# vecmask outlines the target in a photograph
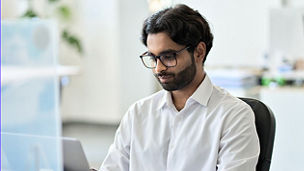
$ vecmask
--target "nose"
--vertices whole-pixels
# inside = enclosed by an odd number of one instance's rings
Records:
[[[156,73],[160,73],[160,72],[165,70],[168,68],[159,60],[161,59],[157,59],[156,68],[155,66],[155,71]]]

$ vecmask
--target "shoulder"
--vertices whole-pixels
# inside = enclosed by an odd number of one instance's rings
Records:
[[[210,99],[210,104],[213,105],[214,108],[222,112],[220,112],[223,116],[221,117],[229,117],[240,116],[252,118],[254,115],[252,110],[250,106],[239,98],[232,95],[230,93],[223,89],[215,86],[213,90],[213,91],[212,95]]]
[[[163,90],[161,90],[151,95],[137,101],[130,106],[128,111],[134,113],[142,113],[149,110],[153,109],[157,109],[161,103],[164,97],[166,92]]]
[[[149,116],[153,118],[159,112],[158,110],[160,105],[160,101],[162,101],[164,96],[166,92],[163,90],[160,91],[155,93],[149,96],[139,100],[132,104],[124,115],[122,119],[121,124],[126,125],[130,125],[142,123],[146,123],[143,121],[146,121]]]
[[[215,85],[213,91],[212,95],[212,99],[218,101],[219,103],[220,104],[227,107],[231,107],[235,106],[242,107],[250,109],[250,106],[246,103],[237,97],[236,97],[232,95],[227,91],[226,90],[216,86]]]
[[[223,89],[216,87],[215,86],[214,91],[210,100],[213,101],[214,109],[213,113],[217,119],[220,123],[222,132],[223,130],[223,134],[236,129],[235,133],[244,131],[245,130],[255,134],[255,117],[253,111],[249,105],[248,104],[237,97],[231,95],[230,93]]]

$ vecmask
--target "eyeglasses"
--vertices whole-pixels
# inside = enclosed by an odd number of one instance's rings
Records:
[[[189,46],[186,47],[178,51],[174,52],[167,53],[162,55],[156,56],[147,51],[148,52],[143,53],[140,57],[145,67],[152,69],[156,68],[157,64],[157,59],[159,59],[163,65],[165,65],[167,67],[173,67],[177,65],[177,63],[176,56],[183,51],[189,48]]]

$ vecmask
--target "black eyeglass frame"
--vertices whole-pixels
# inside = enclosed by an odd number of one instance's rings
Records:
[[[150,52],[147,51],[145,52],[141,55],[140,56],[142,62],[146,68],[152,69],[156,68],[157,64],[157,59],[159,59],[159,60],[164,66],[169,67],[175,67],[177,65],[177,61],[176,56],[183,51],[191,47],[189,46],[187,46],[183,48],[182,49],[175,52],[172,52],[164,55],[160,55],[156,56],[152,54],[148,55],[146,55]],[[165,65],[161,58],[163,56],[169,56],[167,55],[171,55],[173,56],[175,61],[175,65],[169,66]],[[154,67],[150,67],[146,65],[143,59],[143,57],[145,57],[146,56],[153,57],[155,61],[155,65],[156,64]]]

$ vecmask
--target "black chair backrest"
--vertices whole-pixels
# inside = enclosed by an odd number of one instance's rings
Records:
[[[239,98],[248,104],[249,105],[250,105],[255,115],[255,122],[260,144],[260,153],[258,161],[256,168],[256,171],[269,171],[273,149],[274,140],[275,134],[275,118],[270,108],[268,108],[265,104],[258,100],[249,98]]]

